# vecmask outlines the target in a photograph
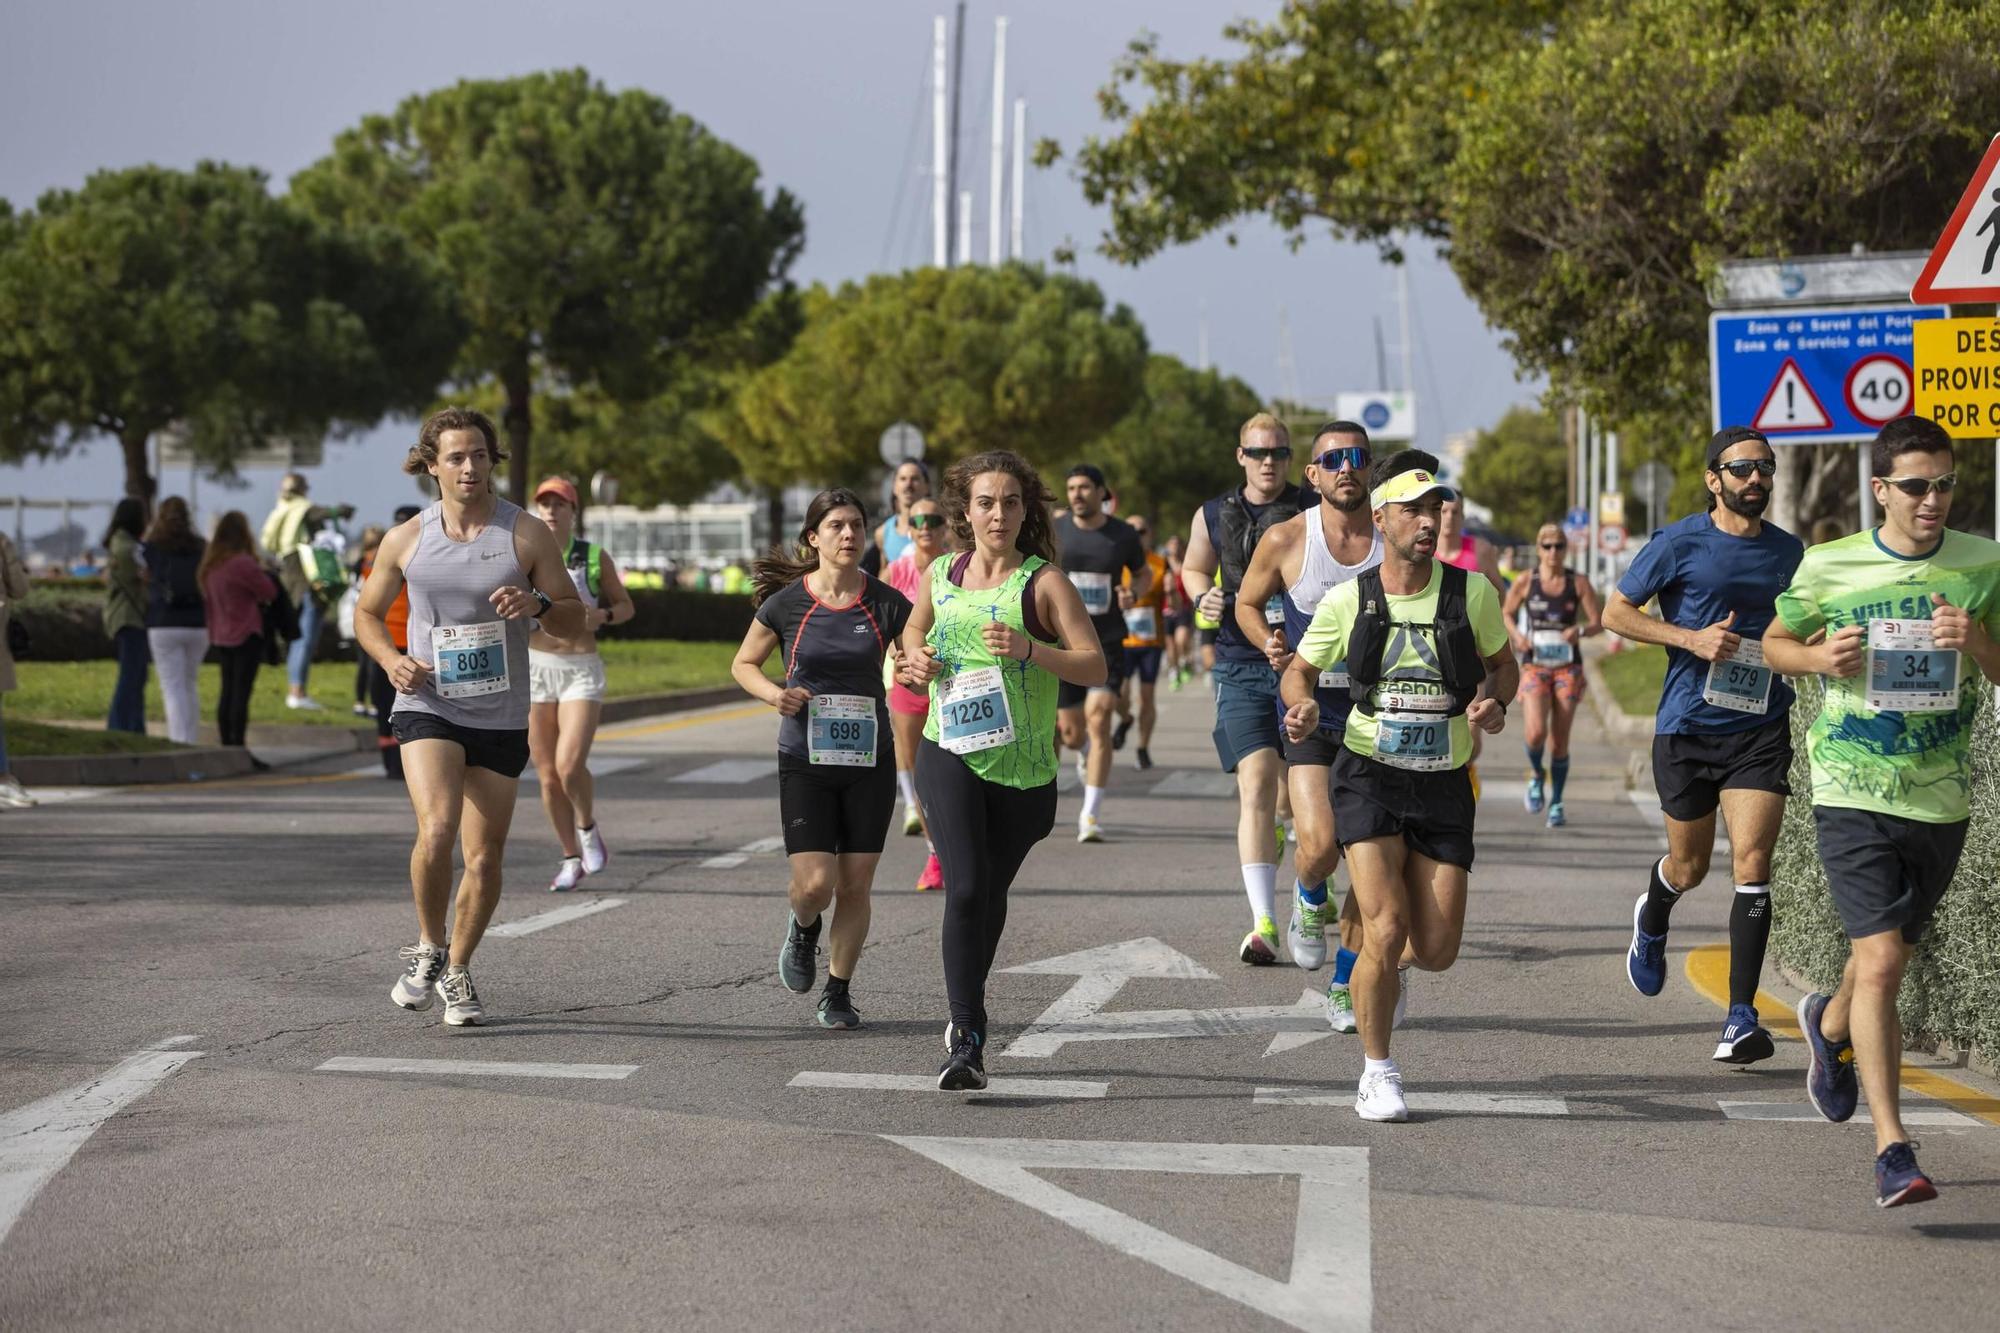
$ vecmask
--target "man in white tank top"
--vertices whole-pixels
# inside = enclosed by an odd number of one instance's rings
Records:
[[[492,422],[478,411],[450,407],[427,418],[403,470],[433,477],[441,501],[385,536],[355,612],[356,641],[385,671],[398,694],[392,720],[419,829],[410,865],[421,938],[401,951],[407,970],[392,989],[391,1000],[405,1009],[428,1009],[436,993],[445,997],[447,1025],[477,1025],[484,1017],[468,966],[501,894],[503,852],[522,771],[528,761],[528,635],[533,618],[558,637],[573,637],[583,629],[583,609],[550,529],[493,493],[493,468],[505,458]],[[394,646],[383,620],[406,583],[410,593],[409,653]],[[465,863],[449,937],[446,928],[454,848],[463,829]]]
[[[1280,673],[1291,663],[1292,649],[1327,592],[1382,562],[1382,545],[1369,508],[1366,475],[1371,459],[1366,429],[1355,423],[1335,420],[1320,427],[1311,449],[1304,481],[1319,503],[1269,530],[1259,542],[1238,594],[1238,620]],[[1327,672],[1318,691],[1322,719],[1314,733],[1297,742],[1284,736],[1287,782],[1297,828],[1296,879],[1288,942],[1295,963],[1314,971],[1326,961],[1327,884],[1339,861],[1329,786],[1330,769],[1347,715],[1346,682],[1341,672]],[[1328,994],[1328,1018],[1337,1031],[1355,1030],[1346,982],[1360,942],[1360,922],[1351,894],[1339,917],[1342,940]],[[1266,625],[1264,603],[1283,592],[1287,622],[1281,629]]]

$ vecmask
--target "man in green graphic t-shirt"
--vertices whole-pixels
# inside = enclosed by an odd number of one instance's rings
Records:
[[[1937,1190],[1918,1167],[1900,1119],[1898,1100],[1902,1033],[1895,1000],[1909,960],[1955,873],[1966,835],[1972,769],[1969,748],[1980,677],[2000,684],[2000,544],[1945,527],[1957,476],[1951,440],[1934,422],[1906,417],[1885,425],[1872,446],[1872,489],[1885,518],[1879,528],[1808,549],[1763,641],[1768,664],[1786,675],[1820,674],[1826,683],[1822,710],[1809,731],[1815,825],[1832,898],[1852,947],[1843,978],[1834,995],[1809,994],[1799,1005],[1799,1023],[1809,1047],[1808,1091],[1817,1109],[1830,1121],[1846,1121],[1857,1107],[1856,1065],[1867,1096],[1876,1135],[1878,1204],[1891,1206],[1934,1199]]]

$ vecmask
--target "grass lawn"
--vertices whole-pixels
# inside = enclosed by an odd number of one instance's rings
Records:
[[[1657,711],[1663,687],[1666,664],[1666,648],[1658,646],[1631,647],[1605,656],[1599,661],[1606,683],[1621,711],[1632,716],[1651,716]]]
[[[602,645],[608,676],[608,697],[614,698],[730,683],[729,666],[738,645],[724,642],[632,641],[606,640]],[[13,750],[16,720],[103,720],[117,672],[115,661],[43,662],[25,659],[16,664],[21,689],[6,696],[3,709]],[[285,668],[262,667],[256,681],[250,716],[252,724],[374,725],[352,714],[356,668],[352,662],[316,662],[310,678],[310,693],[325,707],[323,712],[295,711],[285,707]],[[202,667],[200,682],[202,719],[213,720],[220,683],[219,668],[212,664]],[[147,718],[163,722],[165,717],[156,675],[148,673]],[[19,749],[17,753],[95,753],[72,745],[60,751]],[[774,653],[770,667],[779,666],[779,655]]]
[[[143,753],[180,749],[164,738],[126,733],[74,728],[24,720],[14,715],[4,719],[6,749],[10,758]]]

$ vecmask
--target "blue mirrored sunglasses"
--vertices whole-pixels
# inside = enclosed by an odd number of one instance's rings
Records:
[[[1322,469],[1337,471],[1344,465],[1358,472],[1367,467],[1370,461],[1370,452],[1365,446],[1346,446],[1327,450],[1314,459],[1315,464]]]

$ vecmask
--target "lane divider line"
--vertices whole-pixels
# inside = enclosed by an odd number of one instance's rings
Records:
[[[881,1074],[802,1071],[788,1083],[787,1087],[844,1090],[863,1090],[938,1093],[936,1076],[916,1074]],[[999,1097],[1098,1100],[1107,1097],[1108,1086],[1106,1082],[1025,1077],[993,1077],[985,1089],[973,1094]]]
[[[749,842],[733,852],[711,856],[697,863],[699,868],[718,869],[727,869],[742,865],[752,856],[780,850],[785,846],[783,836],[769,836]]]
[[[461,1075],[561,1079],[624,1080],[640,1067],[634,1065],[434,1059],[411,1059],[356,1057],[334,1057],[316,1067],[314,1072],[382,1073],[451,1076]]]
[[[628,900],[617,898],[603,898],[578,901],[556,908],[489,928],[486,933],[489,937],[518,938],[625,905]]]

